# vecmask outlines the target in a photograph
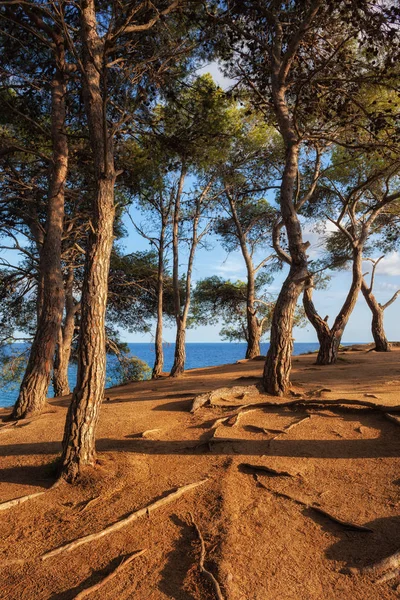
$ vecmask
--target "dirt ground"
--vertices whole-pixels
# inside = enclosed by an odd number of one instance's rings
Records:
[[[213,600],[217,595],[199,566],[201,546],[193,519],[203,535],[205,546],[205,567],[219,580],[223,598],[231,600],[387,600],[399,597],[400,577],[378,584],[377,577],[347,574],[347,567],[363,567],[400,550],[400,428],[379,410],[293,407],[260,408],[243,413],[239,421],[232,420],[215,426],[215,420],[234,413],[237,405],[267,401],[287,401],[258,394],[221,393],[213,403],[223,406],[204,406],[190,414],[193,396],[216,388],[258,384],[264,363],[256,360],[218,367],[188,371],[181,379],[140,382],[107,390],[98,430],[98,467],[87,471],[79,485],[64,484],[22,504],[0,512],[0,598],[10,600],[70,600],[114,570],[126,555],[145,548],[146,553],[131,562],[111,581],[89,596],[91,600]],[[308,399],[356,399],[389,406],[400,404],[400,348],[384,355],[364,350],[342,353],[337,365],[317,368],[314,355],[294,357],[292,378],[295,392]],[[53,484],[68,399],[50,400],[46,413],[34,421],[0,429],[0,502],[49,488]],[[159,499],[177,487],[207,478],[206,482],[180,498],[106,536],[44,561],[41,555],[83,535],[94,533]],[[339,519],[368,527],[372,532],[353,531],[310,508],[312,503]],[[288,473],[276,476],[250,468],[249,464]],[[0,410],[0,420],[4,420],[10,411]],[[228,441],[209,440],[211,435]]]

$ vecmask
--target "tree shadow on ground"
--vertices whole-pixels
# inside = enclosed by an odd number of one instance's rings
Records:
[[[191,547],[192,543],[195,538],[193,528],[186,522],[176,515],[171,515],[170,518],[175,525],[180,528],[180,534],[174,545],[174,549],[168,554],[166,563],[161,573],[162,577],[159,585],[159,589],[170,598],[176,600],[194,600],[194,597],[189,592],[184,590],[184,583],[189,571],[193,567],[194,561],[193,553]]]
[[[125,555],[121,555],[116,557],[104,568],[94,572],[85,580],[76,586],[65,591],[51,595],[49,600],[73,600],[83,590],[96,584],[103,579],[119,566],[124,559],[131,555],[127,554]],[[120,574],[116,577],[122,576],[123,578],[124,574]],[[112,583],[110,583],[110,587],[112,590]],[[130,567],[126,567],[127,570]]]
[[[326,552],[326,557],[330,560],[344,562],[346,566],[345,568],[352,567],[362,568],[368,566],[389,556],[400,550],[400,516],[380,518],[362,524],[370,528],[374,531],[368,534],[352,532],[341,532],[341,539],[328,548]]]

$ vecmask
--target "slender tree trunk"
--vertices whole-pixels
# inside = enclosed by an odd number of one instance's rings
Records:
[[[58,334],[61,324],[64,301],[64,290],[61,263],[61,250],[63,227],[65,185],[68,167],[68,142],[65,134],[66,96],[67,87],[65,73],[64,50],[60,40],[57,49],[57,64],[52,86],[52,105],[51,109],[52,129],[53,163],[50,179],[45,238],[40,255],[38,297],[38,325],[31,349],[27,368],[20,389],[19,395],[13,411],[13,417],[19,419],[41,412],[45,406],[47,393],[50,380]]]
[[[96,192],[93,198],[91,229],[86,257],[82,299],[77,382],[67,416],[64,434],[62,460],[62,476],[69,481],[74,481],[79,475],[83,466],[94,465],[96,460],[95,435],[100,409],[104,394],[106,367],[105,336],[105,316],[107,299],[110,258],[113,241],[115,171],[114,166],[113,140],[108,130],[106,115],[105,76],[106,68],[104,64],[105,59],[104,44],[98,33],[94,0],[83,0],[81,7],[81,29],[83,52],[83,91],[96,177]]]
[[[247,272],[247,295],[246,299],[247,321],[247,333],[246,337],[247,341],[246,358],[250,359],[260,355],[260,341],[261,333],[256,315],[255,306],[255,271],[251,254],[248,249],[246,235],[242,228],[237,212],[235,201],[231,194],[227,191],[226,193],[235,225],[243,257],[245,261]]]
[[[361,288],[362,293],[372,313],[371,329],[375,345],[375,351],[380,352],[387,352],[391,349],[384,330],[384,309],[380,303],[376,299],[372,291],[367,285],[363,277]]]
[[[163,370],[164,359],[163,348],[163,297],[164,275],[164,248],[165,228],[164,221],[162,225],[159,243],[158,254],[158,268],[157,291],[157,320],[155,340],[155,361],[152,373],[152,378],[158,378],[161,374]]]
[[[261,334],[255,308],[255,284],[254,269],[251,258],[246,247],[245,257],[247,269],[247,296],[246,300],[247,318],[247,326],[248,332],[247,343],[246,358],[250,359],[260,355],[260,334]]]
[[[186,176],[186,168],[183,163],[181,171],[175,202],[173,220],[173,237],[172,241],[173,253],[173,285],[174,307],[176,326],[176,335],[174,363],[169,376],[176,377],[182,374],[184,370],[185,356],[185,332],[182,328],[181,303],[180,295],[179,272],[179,229],[180,217],[181,199],[184,183]]]
[[[68,373],[73,338],[75,330],[75,316],[79,306],[75,304],[73,293],[73,282],[74,276],[73,269],[69,269],[66,285],[65,308],[65,318],[63,327],[60,328],[59,337],[54,363],[53,376],[53,382],[54,396],[57,397],[68,395],[70,391]]]

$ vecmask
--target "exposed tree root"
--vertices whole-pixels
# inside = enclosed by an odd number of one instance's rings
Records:
[[[103,579],[97,583],[83,590],[74,597],[74,600],[81,600],[101,588],[116,576],[123,569],[135,559],[144,554],[146,551],[145,549],[132,554],[121,562],[120,565]]]
[[[259,485],[265,489],[271,494],[277,497],[289,500],[305,508],[312,510],[347,529],[351,530],[371,533],[373,530],[365,526],[361,525],[351,522],[346,521],[338,517],[333,515],[325,510],[314,504],[309,504],[303,501],[284,493],[269,489],[265,484],[260,481],[257,475],[254,476]],[[399,565],[400,563],[400,552],[399,554]]]
[[[400,568],[397,568],[397,569],[390,571],[374,582],[378,584],[384,583],[393,579],[400,576]]]
[[[6,501],[0,504],[0,511],[3,511],[13,507],[21,504],[29,500],[40,496],[58,487],[63,481],[62,479],[58,479],[51,487],[39,492],[37,492]]]
[[[262,465],[255,465],[247,463],[241,463],[239,466],[249,470],[255,473],[259,472],[265,474],[269,476],[278,477],[294,477],[296,476],[285,471],[278,471],[269,467]]]
[[[123,489],[123,486],[121,486],[111,490],[107,493],[105,494],[101,494],[92,498],[85,502],[84,503],[82,507],[78,512],[79,512],[79,514],[85,511],[94,504],[101,500],[103,501],[111,497],[118,492]]]
[[[199,563],[200,572],[208,578],[212,585],[215,593],[216,598],[219,600],[224,600],[221,589],[219,583],[212,573],[206,569],[204,565],[206,553],[205,544],[204,539],[199,528],[191,513],[190,518],[198,536],[201,546],[201,551]]]
[[[224,396],[233,397],[242,400],[244,399],[246,395],[259,395],[261,391],[261,384],[256,385],[242,386],[234,386],[231,388],[223,387],[225,388],[220,388],[195,396],[193,400],[190,412],[193,413],[200,408],[206,405],[217,406],[213,401],[216,399],[225,399],[226,402],[231,400],[223,398]]]
[[[18,421],[14,421],[12,422],[11,422],[1,426],[0,429],[0,434],[8,431],[12,428],[18,425]]]
[[[149,429],[135,435],[135,437],[142,438],[144,438],[145,439],[150,437],[152,433],[160,432],[161,430],[160,428],[157,428],[153,429]]]
[[[265,428],[253,425],[248,425],[247,428],[256,433],[271,434],[278,434],[285,433],[285,429],[277,429]]]
[[[358,568],[352,567],[345,569],[345,572],[353,574],[370,575],[380,575],[386,571],[392,571],[399,570],[400,566],[400,551],[397,552],[382,560],[365,567]],[[396,575],[392,576],[395,577]]]
[[[141,517],[149,514],[159,508],[176,500],[189,491],[207,482],[208,478],[178,488],[174,491],[150,504],[143,508],[131,513],[126,517],[110,525],[98,532],[84,536],[44,554],[39,558],[43,561],[58,555],[64,552],[69,552],[84,544],[100,539],[123,528],[134,521]]]
[[[388,412],[385,412],[384,415],[388,420],[400,426],[400,417],[393,415]]]

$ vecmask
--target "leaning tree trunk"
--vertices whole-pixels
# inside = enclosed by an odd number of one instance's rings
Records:
[[[53,382],[54,396],[57,397],[68,395],[70,391],[68,374],[73,338],[75,330],[75,318],[76,314],[79,309],[79,305],[75,303],[73,295],[73,280],[74,276],[73,269],[70,268],[66,285],[65,312],[64,326],[60,328],[59,337],[54,363],[53,374]]]
[[[164,359],[163,348],[163,298],[164,276],[164,222],[162,225],[158,251],[158,267],[157,290],[157,320],[155,340],[155,361],[152,373],[152,378],[159,378],[163,370]]]
[[[20,389],[19,395],[13,410],[13,418],[20,419],[42,411],[46,403],[46,398],[52,370],[56,344],[61,323],[64,301],[64,290],[61,263],[61,251],[63,227],[65,186],[68,167],[68,143],[65,131],[66,103],[66,93],[67,89],[64,65],[64,52],[61,41],[58,46],[58,58],[55,76],[52,83],[52,97],[51,118],[53,154],[47,208],[46,234],[40,254],[38,304],[38,321],[36,333],[32,345],[26,371]]]
[[[115,171],[114,166],[113,139],[108,130],[106,115],[106,101],[103,83],[106,68],[103,64],[105,54],[103,41],[98,34],[94,0],[85,0],[81,5],[81,29],[83,52],[83,92],[96,178],[96,192],[93,198],[91,228],[86,256],[82,298],[78,359],[77,383],[68,412],[64,432],[61,475],[68,481],[74,481],[79,475],[83,466],[94,465],[96,460],[95,435],[100,409],[104,394],[106,367],[105,332],[105,319],[110,259],[113,241]]]
[[[372,291],[367,285],[363,278],[361,286],[361,290],[369,308],[372,313],[371,331],[375,344],[375,351],[380,352],[387,352],[391,349],[384,330],[384,309],[380,303],[376,299]]]

